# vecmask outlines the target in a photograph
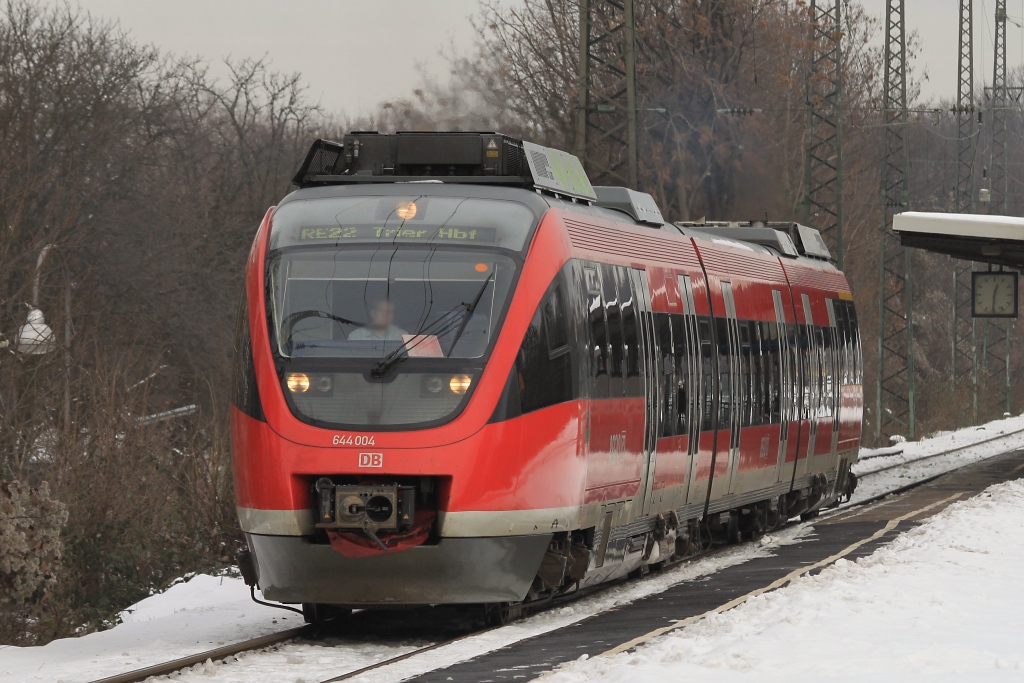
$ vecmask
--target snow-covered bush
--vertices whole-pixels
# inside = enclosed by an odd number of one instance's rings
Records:
[[[41,598],[46,589],[54,584],[62,550],[61,531],[67,519],[67,512],[64,504],[52,498],[47,483],[34,487],[15,482],[0,482],[0,599],[6,607],[19,605]]]

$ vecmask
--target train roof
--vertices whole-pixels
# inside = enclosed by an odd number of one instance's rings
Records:
[[[792,258],[830,262],[831,256],[818,230],[792,222],[666,222],[652,195],[623,187],[592,185],[577,156],[494,132],[401,132],[390,134],[357,131],[345,135],[342,142],[316,139],[292,181],[301,189],[284,200],[353,194],[353,185],[361,191],[371,184],[388,194],[408,191],[408,184],[418,183],[425,194],[456,194],[465,191],[466,185],[474,186],[473,196],[511,199],[510,193],[540,214],[543,205],[560,207],[576,212],[701,240]]]

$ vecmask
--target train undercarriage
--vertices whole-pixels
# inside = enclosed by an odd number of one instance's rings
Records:
[[[850,499],[856,487],[856,478],[844,463],[833,481],[821,474],[809,478],[806,486],[768,498],[698,516],[679,516],[693,509],[673,510],[605,531],[596,527],[539,535],[501,538],[460,538],[434,539],[423,546],[348,562],[330,546],[322,528],[315,543],[304,537],[279,537],[248,534],[249,548],[238,561],[247,585],[260,587],[266,596],[284,603],[300,602],[306,623],[319,623],[346,618],[355,609],[449,602],[480,606],[485,622],[493,626],[508,623],[554,600],[612,581],[642,576],[708,552],[716,547],[752,540],[781,527],[796,517],[806,520],[816,516],[821,509]],[[360,603],[337,603],[330,598],[339,582],[367,584]],[[395,591],[396,584],[417,597],[412,603]],[[301,595],[293,594],[283,586],[300,587]],[[310,595],[325,601],[306,601]],[[252,551],[262,560],[258,566]],[[495,594],[506,599],[493,601]]]

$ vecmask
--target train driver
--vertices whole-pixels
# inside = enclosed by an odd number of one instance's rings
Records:
[[[365,326],[355,330],[347,337],[350,341],[402,341],[402,335],[407,334],[405,330],[393,324],[394,318],[394,305],[388,298],[381,298],[372,302],[369,308],[369,323]]]

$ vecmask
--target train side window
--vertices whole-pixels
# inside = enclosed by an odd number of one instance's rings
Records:
[[[839,380],[841,385],[847,385],[851,383],[850,369],[849,338],[849,323],[847,309],[845,301],[837,300],[834,305],[837,327],[836,326],[837,342],[837,356],[839,364]]]
[[[599,269],[587,265],[584,269],[584,277],[587,294],[586,298],[588,310],[589,336],[589,355],[591,382],[591,391],[590,396],[595,399],[608,397],[608,340],[605,311]]]
[[[749,326],[747,321],[739,321],[740,345],[739,354],[741,386],[737,389],[741,403],[741,427],[751,426],[753,422],[752,417],[754,401],[753,388],[754,369],[752,363],[752,352]]]
[[[770,323],[762,323],[762,344],[767,365],[767,372],[768,412],[767,421],[771,423],[779,423],[782,419],[781,406],[782,402],[781,391],[781,346],[778,333],[778,324]]]
[[[863,385],[864,376],[863,355],[862,339],[859,327],[855,304],[851,302],[850,307],[851,322],[855,339],[855,350],[856,382]]]
[[[608,333],[609,387],[609,397],[621,397],[623,393],[623,334],[619,295],[616,284],[615,267],[607,264],[602,264],[602,290],[605,307]]]
[[[791,376],[793,383],[792,405],[795,419],[806,419],[807,415],[804,406],[804,397],[807,391],[806,382],[806,359],[805,348],[801,347],[802,339],[801,329],[803,325],[794,324],[787,324],[789,336],[789,345],[793,362],[791,364]]]
[[[552,338],[558,338],[558,333],[547,329],[549,319],[564,326],[565,318],[564,312],[560,307],[562,300],[559,295],[560,283],[551,288],[535,313],[527,330],[516,361],[520,394],[521,411],[525,413],[573,399],[573,388],[571,359],[572,355],[567,344],[552,350],[549,343]],[[550,319],[548,312],[549,307],[552,311]]]
[[[738,390],[732,383],[733,341],[729,329],[728,319],[722,318],[715,318],[717,351],[718,351],[719,391],[719,429],[729,429],[731,425],[731,419],[733,407],[733,392]]]
[[[674,428],[674,435],[685,435],[689,433],[690,427],[690,411],[692,398],[689,393],[692,386],[695,390],[694,380],[691,374],[691,363],[687,325],[687,316],[672,313],[669,317],[672,330],[673,347],[671,351],[676,370],[674,385],[670,389],[676,396],[677,419]]]
[[[808,419],[817,418],[819,381],[818,358],[815,343],[816,339],[813,325],[805,324],[803,330],[805,355],[806,359],[805,365],[806,379],[808,390],[806,396],[806,410]]]
[[[700,356],[704,403],[701,431],[712,431],[714,422],[714,401],[715,397],[714,386],[714,347],[712,339],[711,319],[707,316],[700,316],[698,331],[700,343]]]
[[[796,351],[798,374],[800,393],[798,397],[798,402],[801,419],[810,419],[811,393],[810,379],[811,375],[809,339],[807,332],[807,325],[801,324],[796,324],[793,331],[795,342],[794,347]]]
[[[676,359],[673,353],[673,332],[670,318],[676,317],[666,313],[654,313],[653,315],[658,347],[662,356],[662,370],[663,376],[659,378],[662,383],[662,396],[661,437],[667,437],[676,435],[677,417],[680,407],[677,403],[676,383],[679,371]]]
[[[766,402],[768,394],[766,386],[766,366],[761,335],[761,323],[753,320],[750,324],[751,330],[751,339],[752,357],[755,374],[755,384],[754,424],[762,425],[767,423],[769,415]]]
[[[848,379],[846,375],[847,364],[845,358],[846,323],[845,318],[845,308],[839,300],[833,302],[833,310],[835,318],[835,326],[833,329],[833,357],[834,357],[837,388],[848,383]]]
[[[262,407],[256,381],[255,369],[249,327],[249,319],[246,294],[243,288],[236,314],[236,325],[233,356],[232,401],[244,414],[259,420],[263,420]]]
[[[549,353],[554,354],[563,350],[567,350],[568,344],[568,339],[564,301],[564,297],[560,281],[549,293],[542,305],[545,329]]]
[[[810,416],[814,418],[819,417],[822,401],[822,375],[823,375],[819,340],[816,327],[808,324],[806,332],[808,337],[811,394],[810,407]]]
[[[766,393],[764,385],[765,376],[760,333],[760,323],[756,321],[749,322],[751,342],[751,361],[753,377],[752,388],[753,413],[752,418],[752,424],[761,425],[765,423],[765,401]]]
[[[858,384],[861,382],[860,373],[860,362],[859,333],[854,302],[847,302],[846,308],[849,324],[850,359],[851,369],[851,383]]]
[[[831,415],[831,407],[833,394],[832,390],[833,384],[831,353],[829,341],[831,332],[829,328],[817,327],[815,329],[819,361],[818,375],[819,379],[819,414],[826,417]]]
[[[750,321],[752,364],[755,376],[754,387],[754,424],[761,425],[766,422],[765,402],[767,394],[765,386],[765,361],[763,356],[760,321]]]
[[[638,323],[638,300],[633,290],[627,269],[619,267],[615,269],[618,277],[618,289],[620,296],[620,308],[623,321],[624,353],[626,367],[625,372],[627,377],[640,377],[640,347]],[[627,392],[628,395],[634,395],[634,392]],[[639,393],[643,394],[641,388]]]

